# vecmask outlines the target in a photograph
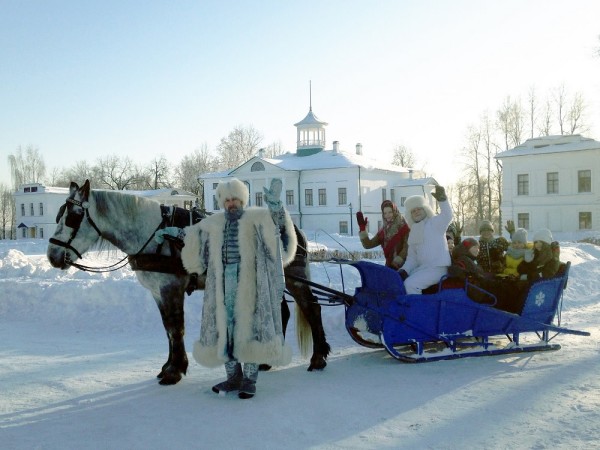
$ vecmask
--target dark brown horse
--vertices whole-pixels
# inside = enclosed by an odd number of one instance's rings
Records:
[[[93,191],[87,179],[82,188],[72,181],[68,198],[58,213],[56,231],[49,242],[47,256],[52,266],[63,270],[73,266],[82,270],[95,271],[113,270],[129,263],[134,270],[140,283],[150,291],[158,306],[169,343],[169,355],[158,376],[161,384],[175,384],[187,373],[188,361],[184,341],[184,300],[186,292],[204,286],[190,286],[191,277],[182,267],[180,256],[181,240],[168,231],[180,229],[203,218],[202,216],[180,208],[163,208],[158,202],[118,191]],[[286,288],[294,298],[297,306],[296,323],[299,347],[303,355],[307,355],[312,340],[313,350],[308,370],[323,369],[330,350],[322,324],[320,306],[307,285],[286,277]],[[104,239],[128,255],[121,261],[108,268],[93,268],[76,261],[86,252]],[[298,246],[296,259],[285,269],[285,273],[309,279],[309,267],[305,236],[297,228]],[[284,330],[290,315],[287,305],[283,300]]]

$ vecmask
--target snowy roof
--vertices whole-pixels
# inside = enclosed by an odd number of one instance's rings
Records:
[[[180,196],[197,197],[196,195],[190,192],[171,188],[160,188],[162,189],[150,190],[143,190],[137,191],[131,190],[127,190],[121,191],[126,193],[131,194],[142,197],[153,198],[153,197],[176,196]]]
[[[276,157],[264,160],[285,170],[329,169],[340,168],[360,167],[368,169],[378,169],[402,173],[406,173],[410,170],[403,167],[391,165],[389,161],[378,160],[362,155],[358,155],[354,153],[347,153],[340,151],[328,150],[324,150],[311,155],[301,157],[295,154],[287,153]]]
[[[321,121],[316,117],[312,111],[312,108],[311,108],[305,118],[301,121],[295,124],[294,125],[294,126],[307,125],[328,125],[328,123]]]
[[[496,155],[496,159],[519,156],[527,156],[537,154],[545,154],[571,152],[589,150],[600,150],[600,142],[593,139],[584,137],[580,135],[554,135],[528,139],[524,143],[509,150],[500,153]]]
[[[394,165],[388,161],[378,160],[362,155],[331,150],[324,150],[307,156],[299,156],[294,153],[286,153],[273,158],[266,158],[254,157],[242,164],[242,166],[251,161],[260,160],[287,171],[334,169],[357,167],[368,169],[384,170],[389,172],[404,173],[408,173],[411,169]],[[225,171],[201,174],[199,178],[208,179],[218,179],[230,177],[233,172],[239,169],[240,166],[233,169]]]

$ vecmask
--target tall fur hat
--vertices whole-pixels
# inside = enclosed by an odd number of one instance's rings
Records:
[[[227,198],[236,198],[240,200],[243,208],[247,205],[249,198],[249,192],[246,184],[238,179],[234,178],[226,181],[220,181],[216,190],[216,198],[220,208],[224,209],[224,203]]]
[[[513,232],[512,239],[511,237],[512,242],[518,242],[524,244],[526,244],[528,235],[527,230],[523,228],[518,228]]]
[[[405,219],[410,229],[415,223],[412,217],[411,212],[413,209],[421,207],[425,210],[427,218],[433,217],[434,213],[430,206],[426,204],[425,197],[418,195],[414,195],[406,199],[404,203],[405,211]]]
[[[537,231],[536,231],[533,237],[533,241],[542,241],[548,243],[546,244],[551,244],[553,240],[553,238],[550,230],[546,229],[541,229]]]

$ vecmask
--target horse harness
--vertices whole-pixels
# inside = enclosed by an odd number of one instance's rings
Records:
[[[206,213],[195,208],[188,210],[178,207],[171,207],[164,205],[160,205],[162,218],[161,223],[153,235],[154,238],[161,230],[165,231],[168,229],[176,228],[178,231],[177,236],[164,232],[159,235],[164,239],[158,245],[155,253],[149,254],[143,254],[139,252],[128,257],[129,264],[134,271],[138,270],[163,273],[167,273],[177,275],[186,275],[187,273],[182,264],[181,259],[178,255],[184,245],[183,238],[185,234],[183,230],[185,227],[196,224],[206,217]],[[161,254],[163,247],[168,242],[170,254],[166,255]]]

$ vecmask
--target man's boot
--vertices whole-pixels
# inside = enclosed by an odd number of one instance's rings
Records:
[[[238,395],[240,399],[247,399],[251,398],[255,395],[256,391],[256,383],[258,375],[259,369],[259,365],[254,363],[244,363],[243,375],[243,379],[239,391]]]
[[[227,380],[216,385],[212,387],[212,391],[216,393],[226,393],[240,390],[242,383],[243,378],[242,367],[240,363],[236,361],[229,361],[225,363],[225,369],[227,376]]]

